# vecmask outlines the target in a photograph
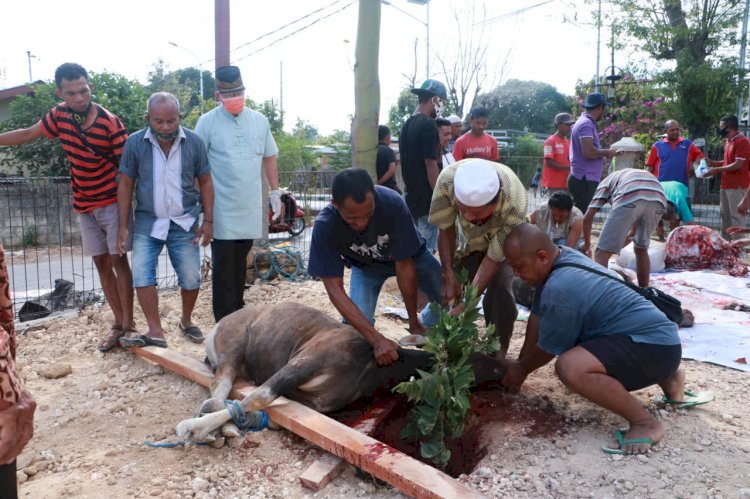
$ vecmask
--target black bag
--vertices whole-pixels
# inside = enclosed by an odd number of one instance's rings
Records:
[[[582,265],[573,263],[564,263],[553,266],[552,270],[563,267],[574,267],[609,278],[616,281],[621,282],[654,304],[659,310],[663,312],[668,319],[678,325],[682,322],[683,316],[683,312],[680,301],[676,298],[662,291],[650,286],[642,288],[631,283],[625,280],[618,279],[610,274]]]

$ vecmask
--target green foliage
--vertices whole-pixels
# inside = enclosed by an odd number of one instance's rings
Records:
[[[143,86],[139,83],[114,73],[90,73],[90,82],[94,87],[92,100],[120,116],[129,134],[143,127],[146,104],[146,95]],[[15,166],[19,175],[23,174],[23,166],[27,166],[30,176],[69,176],[69,163],[59,141],[36,140],[28,144],[7,148],[9,154],[0,159],[2,166]],[[0,132],[30,127],[39,121],[52,107],[62,101],[54,95],[56,88],[55,83],[46,83],[34,87],[34,93],[16,97],[10,104],[11,118],[0,124]]]
[[[277,103],[272,99],[257,103],[250,99],[246,99],[246,106],[264,115],[268,120],[272,133],[277,133],[283,131],[283,122],[281,110]]]
[[[671,117],[677,119],[688,130],[691,138],[704,137],[707,131],[713,128],[722,114],[734,113],[744,72],[738,69],[735,58],[724,55],[738,53],[738,30],[742,17],[744,0],[705,0],[701,1],[667,0],[656,2],[649,0],[609,0],[610,8],[604,8],[602,13],[608,13],[602,24],[615,26],[615,49],[634,48],[642,50],[654,61],[663,65],[651,76],[664,86],[662,95],[674,105]],[[592,5],[596,0],[588,0]]]
[[[543,143],[531,134],[528,134],[516,139],[513,150],[508,158],[502,158],[502,162],[513,169],[516,174],[525,185],[529,185],[532,178],[537,169],[542,166],[543,156]]]
[[[569,101],[552,86],[546,83],[535,81],[524,81],[513,79],[487,93],[478,95],[475,101],[475,106],[483,106],[488,108],[490,112],[490,117],[488,121],[488,128],[497,128],[554,133],[554,116],[558,113],[571,111]]]
[[[437,325],[427,333],[424,350],[432,354],[434,363],[429,371],[418,370],[418,377],[399,384],[393,389],[398,393],[406,395],[409,401],[414,404],[411,421],[402,431],[402,438],[420,439],[421,455],[444,469],[452,455],[446,445],[447,439],[460,436],[463,432],[466,416],[470,406],[470,389],[476,380],[468,357],[475,352],[492,354],[499,349],[499,341],[495,335],[493,326],[488,327],[484,336],[480,336],[479,331],[475,323],[479,315],[477,308],[479,298],[475,288],[467,284],[463,302],[465,306],[465,311],[454,317],[443,311]],[[466,280],[465,272],[461,277],[462,281]]]
[[[407,120],[413,113],[418,103],[417,96],[410,92],[411,88],[406,86],[400,93],[396,103],[391,106],[388,113],[388,120],[387,125],[391,130],[392,136],[398,136],[400,129]]]
[[[273,134],[279,150],[277,164],[279,172],[290,172],[299,171],[311,166],[315,161],[315,156],[307,146],[309,142],[295,135],[291,135],[282,131]]]
[[[147,95],[162,91],[171,93],[178,98],[184,116],[193,115],[196,109],[200,109],[201,101],[205,112],[214,108],[206,101],[213,99],[215,90],[214,81],[211,72],[193,67],[183,68],[173,71],[169,71],[168,66],[162,59],[158,59],[148,74],[149,82],[146,88]],[[203,78],[203,95],[200,94],[200,78]]]
[[[39,245],[37,228],[35,224],[31,224],[25,228],[23,236],[23,245],[26,247],[31,247]]]
[[[292,132],[292,135],[302,140],[310,143],[316,141],[319,137],[318,129],[309,122],[305,120],[298,118],[295,127]]]

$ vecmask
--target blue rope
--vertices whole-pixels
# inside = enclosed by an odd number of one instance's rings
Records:
[[[247,413],[244,412],[239,402],[235,400],[225,400],[225,405],[233,421],[241,432],[254,431],[259,431],[268,427],[268,417],[266,411],[254,411]]]
[[[259,278],[266,281],[270,280],[277,274],[282,278],[292,281],[308,278],[304,263],[304,259],[299,249],[293,246],[270,246],[267,253],[259,253],[254,256],[254,268]],[[291,273],[283,269],[288,262],[290,258],[294,263],[294,269]],[[259,268],[259,261],[268,262],[268,271],[262,272]]]
[[[144,444],[154,448],[174,448],[180,446],[185,446],[185,441],[181,440],[174,442],[153,442],[145,439]],[[209,442],[198,442],[194,445],[206,446],[204,445],[209,445]]]

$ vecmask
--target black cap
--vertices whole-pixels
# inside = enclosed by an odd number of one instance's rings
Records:
[[[215,89],[221,93],[225,93],[245,90],[242,79],[240,69],[236,66],[224,66],[216,69],[215,78]]]

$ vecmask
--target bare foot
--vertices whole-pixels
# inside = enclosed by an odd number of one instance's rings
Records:
[[[679,402],[684,400],[685,394],[685,373],[682,368],[678,368],[673,375],[660,383],[659,384],[663,391],[667,399]]]
[[[662,439],[665,434],[666,430],[663,424],[659,420],[652,419],[644,423],[632,424],[629,430],[620,432],[622,441],[613,441],[608,447],[621,450],[626,454],[642,454],[647,452],[651,447]]]

